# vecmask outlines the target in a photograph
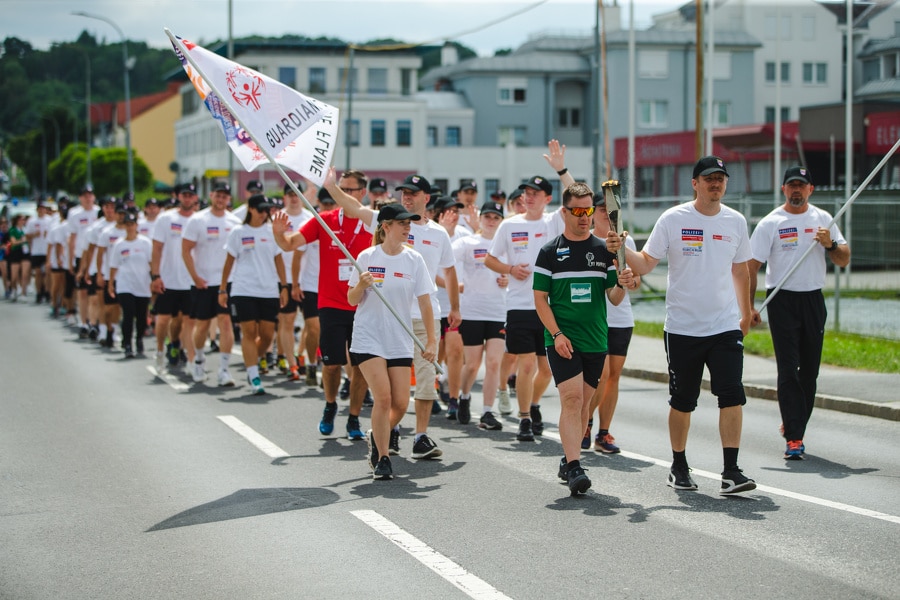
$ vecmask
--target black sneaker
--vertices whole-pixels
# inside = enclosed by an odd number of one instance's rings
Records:
[[[323,415],[319,425],[319,430],[322,435],[329,435],[333,432],[334,426],[334,419],[337,412],[337,403],[326,403],[323,411]]]
[[[342,400],[347,400],[350,395],[350,378],[344,377],[342,385],[339,392],[339,398]]]
[[[738,468],[722,472],[722,481],[720,490],[720,494],[725,495],[735,494],[755,489],[756,485],[755,481],[743,475],[741,469]]]
[[[458,408],[457,419],[460,424],[466,424],[470,423],[471,419],[471,409],[470,411],[471,398],[460,398]]]
[[[389,480],[393,479],[393,474],[392,465],[389,456],[382,456],[378,462],[373,472],[373,480]]]
[[[443,409],[442,408],[438,400],[434,400],[432,405],[432,409],[431,414],[433,415],[437,415],[441,413]]]
[[[379,454],[374,439],[373,431],[370,429],[366,432],[365,437],[368,448],[367,462],[369,469],[374,470],[378,463]]]
[[[144,343],[142,337],[137,337],[135,346],[137,354],[142,355],[144,354]]]
[[[458,414],[458,402],[456,398],[450,397],[448,404],[447,412],[446,416],[448,420],[457,420]]]
[[[392,429],[390,433],[389,448],[389,455],[399,455],[400,453],[399,443],[400,439],[400,434],[399,430]]]
[[[686,466],[682,467],[673,464],[668,475],[667,481],[667,485],[677,490],[697,490],[698,486],[690,476],[690,468]]]
[[[564,455],[560,460],[558,472],[558,478],[562,481],[567,483],[568,479],[567,474],[568,469],[567,468],[568,463]]]
[[[411,456],[414,459],[428,459],[440,457],[442,455],[442,451],[437,446],[434,441],[430,439],[427,435],[423,435],[415,442]]]
[[[89,330],[88,336],[90,340],[95,341],[96,341],[99,335],[99,330],[97,327],[91,326]]]
[[[541,436],[543,432],[544,427],[541,414],[540,407],[533,404],[530,408],[531,419],[532,423],[531,427],[534,435],[537,436]]]
[[[518,441],[534,441],[534,436],[532,428],[532,423],[531,419],[525,418],[520,421],[519,430],[516,437]]]
[[[489,412],[484,413],[480,419],[478,427],[485,430],[502,430],[502,424],[497,420],[492,412],[488,411]]]
[[[78,338],[81,339],[87,339],[89,336],[89,329],[86,325],[82,325],[79,330]]]
[[[571,496],[575,496],[586,493],[591,486],[591,482],[584,470],[580,465],[569,467],[567,471],[567,484],[569,488]]]
[[[130,345],[125,347],[125,358],[128,359],[132,359],[136,357],[136,356],[131,346]]]

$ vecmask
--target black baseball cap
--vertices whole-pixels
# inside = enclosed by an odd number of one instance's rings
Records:
[[[491,198],[501,198],[506,199],[506,193],[502,190],[498,190],[490,194]]]
[[[129,191],[124,193],[122,198],[123,202],[133,202],[135,201],[135,197],[134,193]]]
[[[504,216],[503,204],[499,202],[491,201],[484,202],[480,209],[480,214],[484,214],[493,213],[498,215],[502,217]]]
[[[406,177],[401,185],[396,187],[397,190],[407,190],[415,192],[421,191],[427,194],[432,194],[431,185],[426,178],[418,174],[414,174]]]
[[[387,181],[383,178],[374,178],[369,182],[368,187],[368,191],[378,193],[382,193],[387,191]]]
[[[263,194],[258,194],[250,197],[247,203],[249,208],[253,208],[257,210],[271,209],[275,205],[266,198]]]
[[[246,191],[251,192],[262,192],[264,188],[262,183],[258,180],[250,180],[246,186]]]
[[[79,192],[79,195],[90,194],[94,194],[94,189],[92,185],[90,184],[86,184],[88,185],[83,186]]]
[[[791,166],[784,172],[783,185],[793,181],[802,181],[808,184],[812,184],[811,174],[806,167],[798,166]]]
[[[382,207],[379,211],[377,220],[380,222],[387,220],[401,220],[408,219],[416,222],[422,218],[418,215],[410,212],[405,209],[401,203],[391,203]]]
[[[212,192],[224,192],[231,196],[231,190],[230,185],[226,182],[219,182],[212,187]]]
[[[305,182],[301,180],[297,180],[293,182],[296,187],[301,193],[305,193],[307,189],[307,186]],[[293,193],[293,191],[290,186],[290,185],[286,183],[283,188],[283,194]]]
[[[551,195],[553,191],[552,183],[540,176],[533,176],[526,182],[517,187],[521,190],[528,188],[542,191],[546,194]]]
[[[451,197],[441,196],[435,201],[433,206],[434,210],[438,211],[442,211],[453,207],[460,208],[464,208],[464,204]]]
[[[157,198],[153,197],[151,197],[146,201],[144,206],[161,206],[162,204]]]
[[[477,192],[478,190],[476,181],[475,183],[473,180],[462,185],[459,189],[459,191],[464,191],[471,190]]]
[[[176,186],[175,190],[177,194],[187,193],[190,194],[195,195],[197,194],[196,187],[193,183],[184,183]]]
[[[523,193],[522,189],[521,187],[514,190],[510,194],[508,198],[507,197],[507,202],[512,202],[521,197]]]
[[[725,163],[721,158],[714,156],[707,156],[700,159],[696,164],[693,170],[692,178],[696,179],[700,176],[705,176],[721,172],[727,177],[728,173],[725,167]]]
[[[136,213],[129,211],[124,211],[123,224],[134,224],[138,222],[138,217]]]
[[[318,190],[317,197],[320,203],[325,202],[334,204],[335,201],[326,188],[323,187]]]

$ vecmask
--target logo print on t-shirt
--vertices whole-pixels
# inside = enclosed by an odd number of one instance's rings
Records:
[[[208,239],[217,239],[219,236],[219,228],[216,226],[209,226],[206,230]]]
[[[702,229],[684,228],[681,230],[682,252],[683,256],[688,256],[698,254],[702,251],[704,233]]]
[[[778,229],[779,238],[782,248],[785,249],[797,246],[799,242],[798,228],[794,227],[787,227]]]
[[[242,237],[241,240],[242,248],[246,250],[252,250],[255,246],[255,238],[251,236],[252,237]]]
[[[578,283],[574,282],[570,284],[570,301],[573,303],[587,303],[591,302],[591,283]]]
[[[383,287],[385,276],[385,267],[369,266],[368,271],[372,274],[373,278],[374,286],[379,288]]]

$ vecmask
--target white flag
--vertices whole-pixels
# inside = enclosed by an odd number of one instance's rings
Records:
[[[269,77],[220,56],[181,38],[177,38],[183,45],[195,65],[196,70],[173,41],[174,50],[193,85],[213,117],[219,124],[231,149],[248,172],[269,161],[264,153],[251,137],[255,137],[276,162],[321,186],[331,161],[337,140],[339,113],[337,108],[307,96]]]

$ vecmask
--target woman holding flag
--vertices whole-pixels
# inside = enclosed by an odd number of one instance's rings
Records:
[[[372,288],[377,288],[408,326],[412,328],[412,302],[417,301],[426,326],[427,341],[423,356],[428,361],[434,361],[437,345],[430,295],[436,288],[421,255],[406,245],[412,220],[419,220],[421,216],[407,211],[399,204],[389,204],[379,209],[373,246],[360,253],[357,260],[362,272],[354,270],[350,277],[347,298],[350,305],[358,306],[350,349],[351,363],[360,369],[372,392],[374,403],[372,410],[372,428],[365,436],[370,448],[368,461],[375,480],[392,479],[393,473],[388,448],[391,431],[405,415],[409,402],[410,367],[413,361],[413,340],[398,326],[385,303],[377,297]]]

